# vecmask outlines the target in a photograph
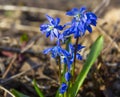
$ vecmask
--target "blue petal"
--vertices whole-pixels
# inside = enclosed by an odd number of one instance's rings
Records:
[[[82,60],[82,56],[78,53],[77,52],[76,57],[78,60]]]
[[[63,26],[59,25],[58,25],[55,27],[59,30],[63,30]]]
[[[87,12],[86,15],[91,19],[97,20],[97,16],[93,13],[91,12]]]
[[[69,51],[71,55],[73,54],[75,49],[73,45],[70,43],[69,46]]]
[[[64,56],[63,61],[65,65],[68,64],[68,59],[65,57]]]
[[[63,44],[64,43],[66,39],[63,34],[59,34],[58,41],[59,43],[62,39]]]
[[[80,8],[80,13],[82,13],[82,14],[86,11],[86,7],[84,6]]]
[[[73,46],[70,42],[69,47],[70,50],[68,51],[73,50]]]
[[[51,31],[47,31],[49,32],[46,32],[46,37],[49,37],[51,33]]]
[[[78,26],[80,34],[81,32],[80,36],[84,35],[85,31],[86,31],[85,24],[85,23],[81,21],[80,23],[79,21],[79,26]]]
[[[87,30],[91,33],[92,32],[92,28],[89,24],[87,27]]]
[[[47,29],[48,27],[48,25],[46,24],[44,24],[40,26],[40,30],[42,31]]]
[[[68,35],[72,34],[70,30],[70,28],[69,28],[65,30],[64,29],[63,35],[66,36],[70,36]]]
[[[95,20],[91,20],[91,25],[96,26],[97,22]]]
[[[57,29],[53,29],[54,35],[54,36],[58,38],[59,37],[59,33]]]
[[[50,38],[51,41],[55,40],[54,39],[54,35],[53,31],[51,31]]]
[[[51,55],[52,57],[53,58],[54,58],[58,57],[58,53],[54,51],[53,50],[51,54],[53,55]]]
[[[56,24],[57,26],[60,22],[60,18],[56,18]]]
[[[64,94],[66,91],[68,87],[66,83],[62,83],[60,88],[59,91],[61,94]]]
[[[72,77],[70,73],[71,72],[67,72],[66,71],[65,76],[66,81],[70,81],[71,77]]]
[[[68,71],[70,71],[74,60],[69,60],[67,66],[68,64]],[[73,58],[72,57],[72,59],[73,59]]]
[[[63,55],[68,57],[69,56],[70,56],[69,52],[63,49],[61,49],[61,53],[63,53]]]
[[[71,57],[66,57],[66,61],[65,65],[66,63],[68,67],[68,71],[72,70],[71,69],[72,63],[73,65],[73,60],[74,60],[73,56],[69,56]]]
[[[78,51],[79,51],[83,48],[85,48],[85,46],[83,46],[79,44],[78,43],[77,50]]]
[[[50,16],[46,14],[46,17],[50,23],[51,24],[53,25],[54,19]]]
[[[49,49],[46,49],[42,52],[45,54],[46,54],[52,50],[52,48],[47,48]]]
[[[56,22],[53,18],[53,21],[51,21],[51,25],[56,26]]]
[[[46,14],[46,18],[47,18],[50,23],[53,19],[52,17]]]
[[[80,33],[78,29],[77,28],[74,34],[74,38],[77,38],[81,36],[81,31]]]

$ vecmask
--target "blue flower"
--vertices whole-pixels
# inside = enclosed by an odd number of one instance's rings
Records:
[[[71,77],[72,77],[70,73],[71,72],[67,72],[66,71],[65,76],[66,81],[70,81]]]
[[[64,57],[64,63],[67,64],[68,68],[68,71],[72,70],[71,69],[71,67],[73,63],[74,59],[75,45],[69,44],[69,54],[71,55]],[[78,60],[82,60],[82,58],[81,54],[78,53],[82,50],[80,49],[82,49],[86,46],[83,46],[79,44],[77,46],[76,57]]]
[[[82,49],[86,46],[83,46],[79,44],[78,43],[76,53],[76,57],[78,60],[82,60],[82,57],[79,53],[81,50]],[[69,44],[69,53],[70,53],[72,57],[71,60],[74,60],[74,55],[75,49],[75,45]]]
[[[79,9],[77,8],[73,8],[70,12],[69,10],[66,14],[70,16],[73,16],[73,18],[71,22],[71,26],[67,29],[64,31],[64,35],[67,36],[71,35],[69,34],[74,34],[75,39],[76,38],[80,37],[84,35],[87,29],[90,33],[92,32],[92,28],[91,25],[96,26],[97,22],[95,21],[97,21],[97,17],[94,13],[90,12],[86,12],[86,8],[84,7],[83,7]]]
[[[69,52],[72,54],[75,50],[75,45],[69,44]],[[77,47],[77,52],[79,52],[82,48],[86,47],[81,45],[82,44],[78,44]]]
[[[75,49],[75,45],[69,44],[69,52],[71,56],[70,60],[71,64],[72,64],[74,60],[75,54],[74,56]],[[86,46],[83,46],[79,44],[78,43],[76,53],[76,57],[78,60],[82,60],[82,57],[80,53],[79,53],[81,50],[82,49]],[[69,66],[71,69],[71,65]]]
[[[51,48],[49,48],[44,50],[43,53],[46,54],[50,52],[53,58],[57,58],[58,56],[62,58],[63,57],[70,56],[69,52],[68,52],[60,47],[61,46],[55,46]]]
[[[61,94],[64,94],[66,91],[68,87],[69,86],[65,83],[62,83],[60,88],[59,91]]]
[[[48,15],[46,15],[47,20],[48,18],[49,24],[44,24],[40,26],[40,31],[41,29],[42,33],[46,33],[46,37],[49,37],[50,35],[50,38],[53,42],[53,40],[55,37],[58,38],[60,34],[59,31],[64,29],[63,28],[60,24],[59,26],[60,20],[60,18],[56,18],[56,19],[53,18]]]

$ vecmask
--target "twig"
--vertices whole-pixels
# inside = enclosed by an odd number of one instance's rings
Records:
[[[17,54],[15,54],[8,67],[2,77],[4,79],[6,77],[12,66],[17,57]]]
[[[12,76],[12,77],[5,79],[1,81],[1,84],[3,84],[16,78],[32,70],[33,69],[38,68],[42,65],[36,65],[31,68],[27,70],[17,74]]]
[[[97,27],[100,32],[107,38],[110,42],[118,51],[119,53],[120,51],[120,49],[116,42],[114,42],[114,40],[107,34],[105,33],[107,32],[103,31],[99,26]],[[110,45],[106,48],[110,48],[112,46]],[[104,49],[103,51],[104,53],[106,49]]]
[[[0,89],[4,90],[6,92],[12,96],[13,97],[15,97],[12,93],[0,85]]]
[[[21,53],[21,49],[12,47],[0,46],[0,51],[8,51],[18,53],[20,54]],[[42,51],[36,51],[36,52],[32,50],[25,50],[27,51],[23,51],[25,52],[21,54],[29,54],[35,56],[41,55],[42,58]]]
[[[92,11],[98,14],[96,15],[99,16],[110,3],[111,0],[104,0]]]
[[[19,24],[15,24],[14,27],[14,29],[21,31],[34,32],[38,32],[36,33],[40,32],[39,29],[39,27],[27,26]],[[11,28],[11,24],[6,22],[0,22],[0,28],[3,29],[10,29]]]
[[[29,7],[25,6],[21,6],[7,5],[0,5],[0,10],[11,11],[19,11],[28,12],[41,13],[45,14],[48,13],[50,15],[54,15],[59,13],[60,14],[64,14],[65,12],[64,11],[49,9],[41,8]],[[39,29],[39,27],[27,26],[19,24],[15,24],[14,27],[14,29],[21,31],[26,31],[29,32],[27,31],[32,32],[40,32]],[[0,28],[5,29],[10,29],[11,27],[11,23],[7,22],[4,22],[4,21],[0,23]]]
[[[21,53],[23,53],[32,47],[35,43],[41,36],[42,35],[38,35],[34,37],[27,43],[27,44],[21,51]]]
[[[23,11],[36,12],[47,14],[46,13],[54,14],[59,13],[60,14],[64,14],[64,11],[56,10],[51,9],[39,8],[32,7],[22,6],[6,5],[0,5],[0,10],[4,10],[17,11]]]

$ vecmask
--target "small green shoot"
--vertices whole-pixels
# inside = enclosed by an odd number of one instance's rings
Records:
[[[37,85],[36,81],[34,79],[33,81],[33,85],[36,91],[39,96],[40,97],[45,97]]]
[[[15,96],[16,97],[31,97],[26,95],[25,95],[22,93],[21,93],[18,91],[14,89],[11,90],[11,91]]]
[[[29,39],[27,34],[25,33],[21,35],[23,36],[20,37],[20,41],[21,43],[29,41],[27,40]]]

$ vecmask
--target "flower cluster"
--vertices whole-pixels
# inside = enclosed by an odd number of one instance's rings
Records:
[[[71,79],[73,75],[72,76],[71,71],[72,65],[76,57],[78,60],[82,60],[82,57],[79,52],[85,47],[79,44],[73,45],[69,43],[69,50],[66,50],[61,47],[61,42],[65,41],[69,38],[67,37],[71,37],[71,35],[74,35],[74,38],[78,38],[84,35],[87,29],[91,34],[92,31],[92,29],[91,24],[92,26],[96,26],[96,24],[97,17],[94,13],[90,12],[87,12],[85,7],[83,7],[79,9],[78,8],[74,8],[66,13],[66,15],[71,16],[73,17],[70,23],[66,23],[64,26],[60,25],[60,18],[57,18],[55,19],[48,15],[46,15],[46,19],[47,18],[49,22],[48,24],[44,24],[40,26],[40,28],[41,32],[46,34],[46,37],[50,37],[50,38],[52,42],[55,38],[56,40],[56,46],[46,49],[42,52],[45,54],[51,53],[51,56],[56,59],[57,58],[59,57],[61,62],[62,63],[66,64],[67,68],[67,70],[64,76],[65,77],[65,81],[63,82],[62,83],[59,90],[61,94],[64,94],[68,87],[68,83]],[[68,26],[67,28],[65,27]]]
[[[96,26],[97,21],[96,23],[97,17],[94,13],[90,12],[86,12],[86,8],[84,7],[83,7],[79,9],[77,8],[73,8],[72,10],[67,12],[66,15],[71,16],[73,17],[70,28],[69,28],[64,32],[64,36],[67,36],[68,34],[71,35],[69,34],[74,34],[75,39],[76,38],[80,37],[84,35],[87,29],[91,34],[92,30],[91,25]]]

